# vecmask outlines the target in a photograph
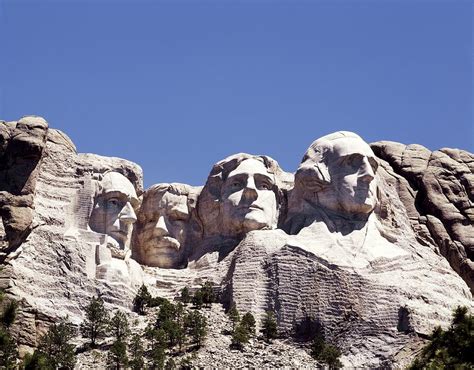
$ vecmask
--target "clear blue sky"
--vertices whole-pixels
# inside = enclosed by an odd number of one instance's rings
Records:
[[[198,185],[204,183],[213,163],[235,152],[269,155],[277,159],[285,170],[294,171],[307,147],[316,138],[337,130],[353,130],[369,141],[386,140],[421,144],[433,150],[443,147],[454,147],[474,151],[473,105],[473,10],[471,1],[196,1],[17,1],[0,0],[0,120],[15,120],[24,115],[33,114],[44,116],[52,127],[68,133],[80,151],[125,158],[141,164],[145,173],[145,185],[174,181]]]

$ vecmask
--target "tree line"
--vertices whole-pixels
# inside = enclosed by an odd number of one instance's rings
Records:
[[[18,302],[4,298],[4,292],[0,291],[0,345],[0,369],[73,369],[76,363],[78,352],[98,348],[107,352],[107,368],[118,369],[126,368],[135,369],[153,368],[158,369],[189,368],[191,364],[191,357],[183,354],[191,354],[202,346],[208,332],[208,322],[201,310],[209,307],[218,301],[210,283],[206,282],[192,294],[187,286],[181,290],[178,298],[174,303],[163,297],[152,297],[145,285],[140,288],[133,300],[133,310],[141,316],[147,316],[148,325],[142,330],[133,332],[126,313],[119,310],[110,315],[101,296],[92,297],[84,310],[84,320],[78,328],[72,324],[65,318],[50,325],[47,332],[39,338],[36,350],[19,361],[17,344],[11,332],[11,328],[15,320]],[[465,307],[458,307],[454,312],[450,327],[446,330],[436,327],[428,342],[413,362],[410,368],[415,370],[429,368],[474,368],[474,318]],[[256,320],[249,311],[242,316],[233,303],[226,312],[231,324],[231,349],[243,350],[252,338],[261,339],[269,343],[278,337],[277,323],[274,312],[268,310],[260,321],[260,337],[256,332]],[[340,361],[341,352],[336,346],[326,341],[323,330],[306,325],[302,325],[312,338],[309,348],[311,356],[321,364],[331,368],[343,367]],[[81,349],[71,343],[79,334],[88,340]]]

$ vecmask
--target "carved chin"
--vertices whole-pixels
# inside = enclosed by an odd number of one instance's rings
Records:
[[[174,251],[175,254],[179,250],[181,245],[179,241],[174,238],[166,236],[163,237],[159,238],[150,239],[144,244],[148,246],[148,248],[146,249],[152,250],[158,253],[166,253],[167,250]]]
[[[107,230],[107,235],[108,235],[119,243],[119,244],[122,248],[126,243],[128,239],[128,233],[125,232],[120,230]]]
[[[179,252],[180,245],[177,240],[173,239],[176,243],[155,244],[155,246],[147,248],[144,258],[144,263],[149,266],[155,267],[166,268],[174,268],[178,267],[180,260],[181,255]]]
[[[268,217],[266,217],[266,215],[261,212],[256,211],[252,211],[252,212],[247,213],[244,219],[243,223],[244,231],[247,232],[255,230],[259,230],[265,228],[267,228],[271,226],[271,222],[268,221]]]

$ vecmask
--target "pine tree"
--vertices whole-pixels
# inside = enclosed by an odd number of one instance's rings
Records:
[[[108,326],[108,330],[111,335],[115,337],[116,341],[120,341],[125,343],[126,339],[130,334],[129,323],[126,314],[121,311],[117,311],[110,321]]]
[[[130,352],[132,356],[129,362],[129,366],[134,370],[139,370],[144,368],[144,349],[141,337],[137,334],[133,335],[129,344],[129,346]]]
[[[150,356],[151,368],[154,369],[163,369],[166,357],[165,348],[161,346],[155,346],[157,347],[153,347],[150,351]]]
[[[232,337],[232,346],[239,349],[242,349],[244,344],[248,343],[249,339],[249,334],[247,329],[241,322],[235,329],[233,332]]]
[[[114,369],[118,370],[124,368],[128,365],[128,361],[126,343],[120,340],[116,340],[112,345],[109,350],[108,357],[108,362],[110,366]]]
[[[339,359],[341,355],[341,351],[335,346],[325,342],[323,333],[317,333],[311,345],[311,356],[319,362],[328,365],[330,369],[341,368],[342,364]]]
[[[236,326],[240,319],[240,315],[236,307],[235,303],[232,303],[232,304],[227,314],[232,323],[232,330],[234,331],[236,327]]]
[[[51,368],[45,356],[41,353],[36,350],[35,350],[33,354],[31,354],[27,353],[23,359],[23,360],[22,364],[20,368],[26,370],[43,370],[43,369],[47,370],[51,369]]]
[[[187,304],[190,303],[191,299],[190,293],[188,287],[183,287],[185,288],[181,289],[181,294],[180,299],[183,304]]]
[[[7,303],[6,307],[0,316],[0,368],[10,369],[15,367],[17,357],[18,357],[17,343],[9,332],[9,328],[14,321],[15,320],[17,307],[18,306],[17,302],[12,300]],[[5,298],[3,291],[0,291],[0,304]]]
[[[44,362],[53,369],[61,368],[62,369],[73,369],[76,362],[75,346],[69,342],[76,336],[76,330],[72,324],[64,319],[57,324],[52,324],[49,328],[47,333],[40,338],[37,351],[38,353],[37,358],[44,358]]]
[[[186,326],[189,328],[189,332],[192,337],[193,342],[199,347],[201,346],[207,334],[207,322],[204,316],[198,311],[195,311],[190,313],[187,317],[187,322]]]
[[[140,315],[145,315],[146,313],[145,309],[147,305],[149,305],[150,302],[152,298],[150,293],[148,291],[147,287],[143,284],[139,289],[135,297],[134,298],[133,303],[134,311],[138,313]]]
[[[216,302],[215,301],[215,296],[212,285],[209,281],[206,281],[201,289],[203,302],[206,306],[206,307],[210,307],[212,303]]]
[[[192,299],[192,302],[195,308],[198,309],[202,308],[203,302],[203,295],[201,289],[200,289],[196,291]]]
[[[261,331],[264,336],[265,340],[270,343],[273,338],[274,340],[277,336],[277,325],[273,312],[269,311],[267,311],[265,315],[262,323],[262,327]]]
[[[411,365],[410,369],[423,369],[427,368],[432,369],[444,368],[455,369],[463,369],[474,368],[474,316],[469,314],[467,307],[457,307],[453,313],[451,326],[446,331],[437,326],[431,335],[430,342],[425,346],[420,354]]]
[[[242,317],[241,324],[247,331],[250,336],[255,336],[255,330],[256,322],[254,316],[249,312],[248,312]]]
[[[102,338],[106,335],[108,324],[108,314],[104,306],[104,301],[99,297],[92,297],[91,301],[88,306],[85,307],[86,316],[84,321],[81,325],[80,329],[83,336],[90,339],[92,347],[95,347],[98,339]]]
[[[15,367],[16,360],[18,356],[17,346],[15,341],[8,331],[4,329],[4,328],[0,326],[0,368],[11,369]]]
[[[115,369],[119,369],[123,367],[126,367],[128,363],[126,338],[130,335],[130,330],[128,320],[125,314],[121,311],[117,311],[110,321],[108,325],[108,329],[109,333],[115,337],[115,340],[111,347],[109,351],[108,360],[109,364]]]

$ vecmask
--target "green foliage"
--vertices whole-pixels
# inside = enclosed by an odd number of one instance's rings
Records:
[[[158,297],[152,297],[147,304],[148,307],[157,307],[161,306],[163,302],[168,301],[166,298]]]
[[[245,329],[250,336],[254,336],[255,335],[255,331],[256,321],[253,315],[249,312],[248,312],[242,317],[241,324]]]
[[[204,316],[198,311],[194,311],[189,314],[186,319],[186,326],[188,329],[194,343],[199,347],[201,346],[207,334],[207,322]]]
[[[127,348],[126,343],[121,340],[116,340],[112,345],[109,350],[108,355],[108,364],[114,369],[118,370],[124,368],[128,365]]]
[[[231,346],[240,349],[242,349],[244,344],[248,343],[249,339],[249,333],[246,327],[241,323],[234,329],[232,336],[232,342]]]
[[[274,340],[277,336],[277,323],[274,316],[274,313],[270,311],[267,311],[262,321],[262,326],[261,331],[266,341],[270,343],[273,338]]]
[[[15,319],[18,306],[18,302],[14,300],[10,300],[12,301],[9,301],[0,318],[0,320],[3,326],[8,327],[13,323]]]
[[[166,299],[163,299],[161,304],[160,307],[157,318],[157,325],[159,328],[161,324],[168,320],[174,320],[176,312],[176,308],[175,307],[171,302]]]
[[[43,353],[41,353],[36,350],[32,355],[30,354],[26,354],[23,360],[22,368],[25,370],[55,370],[55,369],[51,367]]]
[[[163,369],[166,357],[166,355],[164,347],[158,346],[157,347],[153,347],[150,351],[150,356],[149,356],[151,364],[151,368],[154,369]]]
[[[330,369],[341,368],[342,364],[339,359],[341,352],[338,348],[333,345],[328,343],[324,340],[324,336],[320,333],[317,334],[311,345],[311,356],[320,363],[328,365]]]
[[[137,334],[132,336],[129,345],[130,352],[131,354],[131,358],[129,362],[129,366],[134,370],[139,370],[144,368],[144,349],[141,337]]]
[[[212,303],[213,303],[217,300],[216,299],[211,282],[207,281],[206,281],[200,290],[201,290],[202,294],[203,303],[208,307],[210,307]]]
[[[190,303],[191,299],[191,296],[188,287],[183,287],[185,288],[181,289],[180,301],[185,304],[186,304]]]
[[[149,304],[151,299],[152,299],[151,295],[148,291],[147,287],[143,284],[139,289],[136,295],[133,300],[133,305],[134,311],[141,315],[145,315],[146,311],[145,310],[146,306]]]
[[[474,316],[469,315],[466,307],[457,307],[454,312],[451,325],[448,330],[444,331],[440,327],[436,327],[431,335],[430,342],[425,346],[420,354],[411,365],[410,369],[428,369],[447,368],[466,369],[474,367]]]
[[[16,361],[18,354],[17,346],[16,342],[9,332],[9,328],[15,320],[18,304],[15,300],[10,300],[6,305],[3,311],[0,315],[0,368],[11,369],[16,368]],[[5,298],[4,292],[0,290],[0,302],[2,302]]]
[[[126,338],[130,335],[130,331],[129,324],[127,317],[122,311],[117,311],[110,321],[108,325],[108,329],[109,333],[115,337],[116,341],[120,341],[125,343]]]
[[[240,315],[236,307],[235,303],[232,303],[232,304],[227,314],[232,323],[232,330],[234,331],[238,322],[240,321]]]
[[[149,325],[145,331],[145,335],[149,342],[149,349],[147,352],[147,356],[151,363],[153,369],[154,368],[162,369],[164,365],[165,357],[165,350],[168,340],[168,336],[164,329],[160,328],[157,328],[153,325]]]
[[[15,341],[10,334],[6,329],[0,326],[0,368],[11,369],[15,368],[16,359],[18,355],[17,346]]]
[[[145,337],[149,340],[150,344],[150,347],[155,347],[159,346],[165,348],[167,343],[167,334],[163,329],[159,328],[157,328],[153,325],[148,325],[145,331]]]
[[[73,369],[76,362],[75,350],[75,346],[68,342],[76,336],[76,330],[73,325],[62,319],[58,324],[52,324],[49,328],[47,333],[40,338],[37,351],[37,358],[53,369],[61,368],[62,369]]]
[[[80,329],[83,336],[91,340],[91,347],[95,347],[98,339],[102,338],[106,335],[109,321],[108,314],[104,306],[104,301],[99,297],[92,297],[92,298],[88,306],[85,307],[86,316],[84,321],[81,325]]]
[[[192,299],[192,302],[195,308],[198,309],[202,308],[203,302],[203,294],[201,289],[200,289],[196,291]]]

